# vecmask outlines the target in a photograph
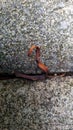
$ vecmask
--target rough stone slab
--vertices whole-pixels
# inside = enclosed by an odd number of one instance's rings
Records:
[[[54,1],[48,0],[0,0],[0,72],[12,72],[16,70],[26,73],[36,73],[41,72],[38,68],[35,62],[35,57],[34,59],[35,52],[29,59],[27,55],[28,50],[33,44],[37,45],[41,47],[41,58],[42,62],[46,64],[49,67],[50,71],[73,71],[73,1],[71,0],[61,0],[63,1],[57,0],[52,0]]]
[[[54,78],[51,80],[46,80],[42,82],[32,82],[20,80],[19,79],[15,80],[4,81],[0,81],[0,130],[73,130],[73,77],[68,77],[64,78]]]

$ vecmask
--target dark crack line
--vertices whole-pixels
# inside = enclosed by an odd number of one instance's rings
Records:
[[[13,71],[15,72],[11,74],[5,73],[0,73],[0,80],[4,80],[9,79],[19,78],[31,80],[35,81],[36,80],[43,80],[48,78],[49,79],[55,77],[62,77],[69,76],[73,76],[73,72],[69,71],[70,72],[51,72],[49,71],[47,66],[42,63],[40,59],[40,47],[33,45],[32,45],[28,52],[28,56],[30,56],[32,53],[34,49],[36,49],[36,53],[35,58],[37,65],[44,73],[40,74],[26,74],[19,72]]]
[[[34,80],[32,81],[36,80],[40,80],[49,79],[56,77],[62,77],[73,76],[73,72],[69,71],[70,72],[49,72],[47,76],[46,77],[45,73],[37,74],[26,74],[18,72],[14,72],[13,74],[4,73],[0,73],[0,80],[14,79],[17,78],[23,79]]]

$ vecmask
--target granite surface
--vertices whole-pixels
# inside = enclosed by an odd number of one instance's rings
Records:
[[[0,72],[12,72],[16,70],[26,73],[37,73],[41,72],[37,66],[35,60],[35,51],[30,58],[27,55],[28,50],[33,44],[37,45],[42,48],[41,49],[41,58],[42,62],[46,64],[49,67],[50,71],[73,71],[73,0],[24,0],[0,0]]]
[[[0,130],[73,130],[73,77],[58,77],[50,80],[46,80],[41,82],[31,82],[24,80],[19,80],[19,79],[4,81],[0,81]]]

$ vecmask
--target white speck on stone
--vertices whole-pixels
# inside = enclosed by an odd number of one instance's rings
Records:
[[[46,2],[46,0],[39,0],[42,2]]]
[[[57,6],[58,8],[62,8],[66,6],[65,5],[63,2],[60,2]]]
[[[67,15],[68,14],[73,14],[73,5],[70,5],[64,8],[64,9]]]
[[[22,20],[24,21],[25,20],[25,16],[22,16],[21,19]]]
[[[15,31],[13,29],[12,34],[13,37],[15,35]]]
[[[0,47],[2,47],[3,49],[4,45],[5,44],[1,44]]]
[[[69,25],[69,23],[65,21],[61,21],[63,22],[60,22],[60,29],[67,29],[67,28]]]

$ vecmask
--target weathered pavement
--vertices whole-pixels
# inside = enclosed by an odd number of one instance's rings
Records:
[[[31,57],[26,56],[29,49],[33,44],[37,45],[41,47],[41,61],[46,64],[51,72],[66,71],[73,71],[73,0],[52,0],[54,1],[48,0],[0,0],[0,72],[4,73],[7,72],[11,73],[15,70],[26,73],[42,73],[37,66],[35,60],[35,53],[34,51]],[[0,130],[73,130],[73,76],[69,76],[65,77],[55,77],[49,80],[34,82],[25,80],[21,80],[17,79],[11,80],[0,81]]]
[[[52,0],[54,1],[46,0],[27,0],[13,0],[15,1],[10,0],[6,1],[7,0],[0,0],[0,72],[12,72],[15,70],[20,71],[26,73],[36,73],[41,72],[38,68],[36,64],[34,56],[35,54],[34,52],[30,58],[28,58],[27,54],[28,50],[33,44],[37,45],[41,47],[41,58],[42,62],[46,64],[49,68],[50,71],[73,71],[73,1],[71,0],[66,0],[68,1],[63,0],[62,2],[59,0]]]
[[[0,81],[0,130],[73,130],[73,77],[63,77],[61,78],[54,78],[51,80],[47,80],[40,82],[28,82],[30,81],[15,79],[17,80]]]

